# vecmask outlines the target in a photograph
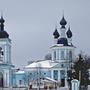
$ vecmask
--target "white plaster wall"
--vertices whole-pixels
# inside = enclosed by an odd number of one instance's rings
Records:
[[[3,62],[6,63],[11,63],[11,52],[10,54],[11,50],[11,43],[10,39],[0,39],[0,47],[2,47],[2,50],[4,54],[3,57]]]

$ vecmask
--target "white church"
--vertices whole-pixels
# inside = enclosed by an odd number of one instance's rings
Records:
[[[14,70],[14,66],[11,61],[11,38],[10,40],[9,35],[4,29],[4,20],[2,16],[1,15],[0,22],[0,87],[24,87],[30,84],[30,85],[34,85],[36,84],[38,85],[42,83],[44,84],[51,83],[60,83],[61,86],[66,87],[68,86],[67,79],[67,70],[70,70],[71,64],[72,64],[75,57],[74,53],[75,47],[72,42],[72,33],[69,26],[67,30],[66,26],[67,22],[63,16],[60,22],[60,27],[59,29],[55,28],[55,30],[53,34],[54,38],[54,44],[50,47],[51,51],[51,59],[49,60],[38,60],[33,62],[26,66],[25,66],[23,70],[15,71]]]
[[[16,82],[19,83],[16,85],[20,85],[22,83],[23,86],[26,83],[24,78],[24,80],[22,80],[22,77],[27,77],[29,81],[29,84],[33,85],[37,83],[38,83],[37,86],[38,84],[43,82],[45,86],[49,81],[50,84],[50,81],[54,83],[61,83],[59,84],[63,87],[68,87],[67,76],[67,70],[70,70],[71,66],[71,65],[75,59],[75,57],[74,53],[75,47],[72,42],[72,33],[70,29],[70,25],[67,30],[66,27],[67,22],[64,17],[65,16],[63,16],[60,22],[60,26],[59,31],[56,27],[54,33],[53,32],[54,39],[54,44],[50,47],[51,51],[51,59],[49,60],[45,59],[47,60],[39,60],[35,61],[24,67],[24,71],[20,71],[16,72],[16,76],[17,76]],[[26,76],[21,76],[24,75]],[[33,87],[35,87],[34,85]]]

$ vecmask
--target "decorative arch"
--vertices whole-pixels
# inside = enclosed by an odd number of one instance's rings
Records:
[[[4,73],[0,72],[0,87],[3,87],[3,74]]]

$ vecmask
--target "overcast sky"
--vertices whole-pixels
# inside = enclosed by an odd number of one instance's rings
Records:
[[[26,65],[27,65],[27,61],[32,60],[34,60],[43,59],[46,54],[50,51],[50,46],[52,45],[53,41],[53,36],[52,34],[55,29],[56,24],[58,28],[60,27],[59,23],[62,17],[64,10],[64,14],[65,18],[66,19],[68,24],[66,25],[67,29],[70,23],[71,29],[71,30],[73,33],[73,44],[77,47],[76,52],[77,52],[76,54],[81,50],[87,54],[90,55],[90,15],[90,0],[0,0],[0,10],[3,11],[3,15],[6,22],[5,23],[5,30],[10,34],[10,38],[12,41],[12,61],[16,66],[17,67],[22,67]]]

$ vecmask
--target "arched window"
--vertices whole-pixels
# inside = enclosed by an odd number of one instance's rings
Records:
[[[58,80],[58,70],[54,70],[54,79],[57,80]]]
[[[69,51],[69,60],[72,61],[72,51]]]
[[[61,64],[61,68],[65,67],[64,66],[64,64]]]
[[[54,60],[56,60],[56,51],[54,51]]]
[[[57,49],[57,60],[59,60],[59,49]]]
[[[66,53],[66,59],[69,60],[69,52],[67,48]]]
[[[0,47],[0,62],[4,61],[3,60],[2,58],[3,54],[2,47]]]
[[[62,49],[61,54],[61,60],[64,60],[64,51]]]
[[[3,87],[3,74],[4,73],[0,72],[0,87]]]

